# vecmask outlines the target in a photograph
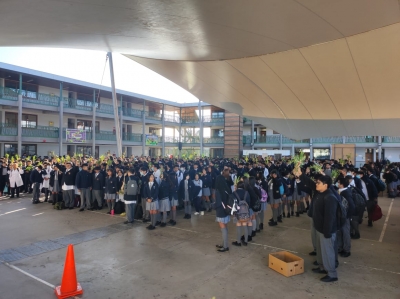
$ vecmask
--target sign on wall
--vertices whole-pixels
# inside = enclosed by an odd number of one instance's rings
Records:
[[[147,145],[151,146],[158,145],[158,136],[154,135],[146,135],[146,145]]]
[[[85,143],[86,141],[86,131],[81,129],[66,129],[66,142],[69,143]]]

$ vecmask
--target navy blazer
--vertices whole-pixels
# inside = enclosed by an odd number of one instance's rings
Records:
[[[159,200],[158,199],[159,187],[156,181],[154,181],[152,187],[150,191],[149,183],[146,183],[144,186],[144,198],[148,199],[149,198],[153,201]]]
[[[107,176],[105,182],[105,193],[114,194],[116,194],[118,191],[118,183],[117,178],[113,176],[111,177]]]

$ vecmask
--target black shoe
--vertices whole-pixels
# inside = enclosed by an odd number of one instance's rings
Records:
[[[237,246],[241,246],[241,243],[239,243],[236,241],[232,242],[232,245]]]
[[[248,243],[242,240],[241,243],[243,246],[247,246],[248,244]]]
[[[72,210],[74,209],[74,207],[70,207],[67,209]]]
[[[287,215],[287,218],[290,218],[291,216],[289,212]]]
[[[245,239],[244,235],[241,236],[241,241],[244,241]]]
[[[166,223],[162,223],[161,222],[160,227],[166,227]]]
[[[263,223],[260,223],[259,227],[261,231],[262,229],[263,231]]]
[[[300,213],[298,212],[296,212],[296,217],[300,217]]]
[[[156,227],[152,225],[148,225],[150,226],[146,227],[148,230],[154,230]]]
[[[277,222],[282,222],[282,217],[280,215],[277,220],[279,221]]]
[[[252,231],[252,235],[250,236],[255,237],[256,235],[256,231]]]
[[[97,210],[102,210],[103,208],[102,207],[98,207]]]
[[[315,256],[318,254],[314,251],[313,251],[308,254],[311,256]]]
[[[157,221],[155,225],[156,226],[162,225],[161,224],[161,222],[159,221]]]
[[[150,220],[143,218],[142,222],[145,223],[146,223]]]
[[[299,211],[299,214],[303,214],[304,212],[305,211],[301,211],[300,213]]]
[[[286,215],[283,211],[282,216],[284,218],[286,218]]]
[[[312,272],[320,274],[327,274],[327,271],[325,270],[323,270],[318,267],[317,268],[313,268],[312,271]]]
[[[174,221],[171,219],[170,220],[168,223],[169,224],[173,224]]]
[[[372,221],[373,220],[368,220],[368,227],[372,227],[373,226]]]
[[[314,260],[313,265],[318,266],[319,264],[316,260],[315,262]]]
[[[225,252],[229,251],[229,248],[222,248],[216,251],[220,252]]]
[[[185,214],[186,215],[182,218],[187,219],[188,219],[188,214]]]
[[[360,235],[361,234],[357,233],[353,235],[352,234],[351,239],[360,239]]]
[[[210,208],[206,211],[208,212],[212,212],[212,209]]]
[[[191,215],[189,214],[188,214],[186,219],[191,219]]]
[[[320,279],[322,282],[333,282],[338,281],[338,278],[334,278],[327,275]]]
[[[94,208],[90,208],[86,210],[93,211],[94,211]]]
[[[252,241],[252,237],[250,236],[248,236],[248,242],[251,242]]]
[[[130,224],[134,222],[132,221],[133,222],[126,221],[125,220],[124,224]]]
[[[223,245],[216,245],[216,248],[220,249],[224,248]]]
[[[84,208],[80,208],[82,209],[79,209],[79,213],[80,212],[84,211]]]
[[[270,221],[268,222],[273,222],[273,218],[272,218],[268,220]]]
[[[294,216],[294,212],[292,210],[291,215],[292,216]]]
[[[269,226],[275,226],[279,224],[276,222],[269,222]]]
[[[342,255],[340,256],[346,258],[349,257],[351,254],[351,252],[347,252],[343,251],[340,255]]]
[[[175,226],[177,223],[178,222],[174,221],[170,224],[173,226]]]
[[[45,199],[44,202],[48,202],[48,199]],[[19,196],[18,195],[18,197],[19,197]]]
[[[262,231],[260,229],[256,229],[256,233],[260,233]]]

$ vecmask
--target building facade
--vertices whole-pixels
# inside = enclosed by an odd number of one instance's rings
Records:
[[[400,161],[400,137],[376,136],[346,136],[300,140],[291,140],[250,120],[203,102],[186,104],[181,104],[121,90],[117,90],[121,132],[116,132],[111,90],[102,86],[11,65],[0,63],[0,155],[12,154],[48,156],[53,152],[57,154],[72,154],[77,153],[98,156],[108,152],[116,152],[116,134],[121,134],[123,149],[126,155],[148,155],[153,156],[178,155],[190,157],[195,155],[235,157],[241,155],[244,150],[287,150],[292,154],[301,149],[316,158],[330,158],[333,152],[332,147],[341,144],[354,144],[355,165],[385,157],[392,161]],[[77,129],[84,131],[85,138],[77,143],[67,138],[67,131]]]

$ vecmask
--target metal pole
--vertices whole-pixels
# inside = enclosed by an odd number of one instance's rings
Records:
[[[64,104],[63,97],[63,84],[64,83],[60,82],[60,87],[59,106],[59,156],[62,156],[63,154],[63,136],[64,138],[63,131],[63,108]]]
[[[202,156],[203,152],[203,126],[202,111],[201,102],[200,100],[198,104],[199,118],[199,122],[200,128],[199,135],[200,141],[199,139],[200,145],[200,157]]]
[[[115,127],[116,131],[117,151],[117,156],[121,157],[122,153],[122,149],[121,134],[119,134],[120,130],[120,125],[118,112],[118,108],[116,92],[115,86],[114,73],[113,66],[112,53],[108,51],[107,55],[109,59],[110,75],[112,90],[112,94],[113,102]]]
[[[165,136],[165,104],[163,104],[162,107],[162,157],[165,157],[165,139],[166,141]]]
[[[17,152],[19,156],[21,156],[22,146],[22,74],[19,74],[19,83],[18,102],[18,117],[17,136],[18,143],[17,148]]]
[[[378,136],[378,159],[381,160],[382,158],[382,136]]]
[[[179,119],[179,143],[183,142],[182,141],[182,135],[181,137],[182,133],[182,109],[180,106]],[[181,155],[181,151],[178,146],[178,156],[180,159]]]
[[[142,156],[145,156],[146,137],[145,132],[145,100],[143,100],[143,104],[142,119]]]
[[[96,132],[96,92],[97,91],[93,90],[93,99],[92,122],[92,156],[95,157],[95,146],[96,140],[95,136]]]
[[[283,141],[282,134],[280,134],[280,150],[284,149],[283,148],[283,143],[282,145]]]
[[[120,99],[120,134],[122,142],[124,140],[123,131],[123,98],[121,94]]]
[[[312,138],[310,138],[310,160],[314,159],[313,158],[313,145]]]
[[[251,120],[251,149],[254,150],[254,122],[255,121]]]

